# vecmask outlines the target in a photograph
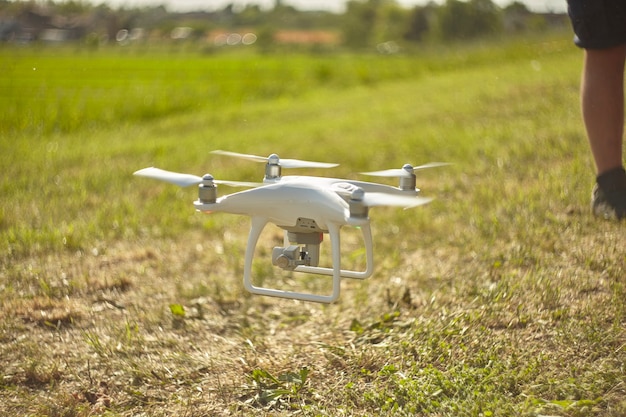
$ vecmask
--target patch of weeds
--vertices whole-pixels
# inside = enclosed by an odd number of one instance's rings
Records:
[[[143,348],[144,342],[143,338],[140,332],[139,325],[126,320],[124,324],[123,328],[117,330],[117,336],[108,336],[102,337],[94,331],[84,331],[83,336],[85,341],[95,352],[99,356],[103,358],[109,358],[116,354],[124,356],[134,353],[134,351],[139,351]]]
[[[583,399],[575,400],[571,399],[557,400],[533,399],[532,402],[539,414],[558,412],[564,412],[566,415],[575,417],[578,416],[586,416],[591,414],[594,410],[598,412],[598,406],[603,402],[602,398],[595,399]]]
[[[497,364],[492,363],[484,367],[467,364],[450,365],[446,368],[430,365],[423,367],[402,370],[392,365],[384,366],[377,374],[377,378],[372,384],[372,389],[367,389],[364,393],[364,399],[374,407],[394,415],[446,414],[457,415],[492,415],[497,410],[507,415],[506,408],[511,406],[498,401],[499,384],[507,382],[500,380],[502,371]]]
[[[292,410],[301,409],[306,403],[304,396],[310,372],[308,368],[304,367],[296,372],[286,372],[275,376],[268,371],[260,368],[253,370],[249,377],[249,383],[248,388],[253,394],[243,402],[254,406],[278,410]]]
[[[105,358],[111,356],[112,352],[109,346],[107,346],[97,333],[89,331],[85,331],[83,335],[86,342],[95,352],[99,356]]]

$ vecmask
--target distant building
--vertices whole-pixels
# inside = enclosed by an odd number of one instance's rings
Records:
[[[321,30],[277,30],[274,35],[274,42],[285,44],[324,45],[338,45],[341,41],[341,37],[338,32]]]
[[[26,9],[12,17],[3,19],[0,15],[0,41],[27,42],[33,41],[54,42],[61,42],[81,40],[90,34],[94,33],[105,38],[110,37],[112,28],[110,16],[102,14],[100,10],[95,9],[88,13],[67,16],[49,13],[45,7]]]

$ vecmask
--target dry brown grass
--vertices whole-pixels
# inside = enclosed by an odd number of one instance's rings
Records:
[[[493,375],[497,384],[507,383],[515,403],[537,391],[541,397],[569,398],[572,391],[597,391],[601,398],[595,406],[614,416],[624,410],[623,359],[624,355],[624,275],[623,239],[619,226],[594,222],[582,237],[571,243],[570,235],[553,236],[556,251],[541,251],[540,267],[527,257],[516,259],[522,249],[514,241],[495,258],[483,253],[466,253],[458,248],[423,248],[408,253],[389,278],[378,276],[365,283],[347,283],[339,304],[325,306],[245,295],[239,287],[239,281],[218,258],[209,261],[196,243],[203,240],[193,232],[178,241],[154,241],[138,244],[117,243],[99,252],[49,254],[40,263],[30,257],[11,266],[13,300],[5,297],[0,312],[2,327],[2,410],[7,414],[64,415],[280,415],[294,412],[368,415],[378,407],[372,392],[396,390],[385,377],[433,365],[443,372],[448,364],[484,361],[480,367],[499,366],[511,368]],[[264,392],[279,389],[265,374],[253,378],[260,370],[276,377],[306,369],[311,372],[299,391],[284,381],[288,392],[278,401],[264,401]],[[615,385],[592,389],[579,383],[590,372],[600,372]],[[167,307],[175,302],[185,306],[186,317],[175,317]],[[591,377],[585,384],[609,384]],[[562,387],[562,380],[571,380],[571,387]],[[600,257],[596,256],[599,246],[605,249]]]

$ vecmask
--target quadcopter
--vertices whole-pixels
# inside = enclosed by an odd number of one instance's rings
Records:
[[[207,213],[222,212],[249,216],[252,221],[245,254],[243,280],[245,289],[254,294],[322,303],[331,303],[339,299],[341,278],[364,279],[371,277],[374,269],[373,246],[369,215],[369,207],[389,206],[407,209],[429,203],[432,199],[419,196],[419,191],[416,187],[416,171],[448,164],[435,162],[415,167],[406,163],[403,168],[361,173],[366,175],[399,178],[399,187],[394,187],[378,183],[314,176],[282,176],[282,168],[333,168],[338,164],[279,158],[275,153],[267,157],[224,151],[211,151],[215,154],[265,163],[265,174],[262,182],[249,182],[218,180],[210,174],[199,176],[172,172],[153,167],[137,170],[134,175],[163,181],[183,187],[198,185],[198,199],[193,203],[196,210]],[[269,222],[284,230],[284,245],[272,249],[272,265],[288,271],[332,276],[332,290],[330,294],[318,294],[257,286],[253,284],[252,267],[256,245],[262,232]],[[362,271],[345,270],[341,268],[340,228],[344,226],[351,226],[361,230],[365,249],[366,266]],[[320,245],[325,234],[329,234],[332,266],[320,266]],[[246,187],[249,189],[218,197],[217,184],[238,187]]]

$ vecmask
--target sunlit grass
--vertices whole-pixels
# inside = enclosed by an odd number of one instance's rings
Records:
[[[0,210],[0,414],[27,415],[290,415],[381,415],[504,416],[513,415],[620,416],[626,411],[624,380],[626,244],[622,225],[591,218],[587,208],[594,172],[578,112],[579,53],[566,35],[544,41],[484,45],[413,56],[206,56],[155,51],[142,57],[111,50],[87,54],[1,50],[1,54],[15,54],[12,76],[0,83],[47,86],[41,108],[34,108],[30,122],[18,112],[3,116],[0,162],[4,172]],[[358,172],[443,160],[454,165],[418,173],[418,187],[435,202],[413,210],[371,209],[377,271],[366,281],[344,281],[340,302],[329,307],[248,295],[240,285],[249,220],[237,216],[196,213],[191,203],[197,192],[131,176],[133,171],[149,166],[225,179],[256,180],[262,176],[262,165],[209,154],[215,149],[342,163],[337,169],[306,173],[364,179]],[[259,249],[255,273],[274,285],[291,284],[290,277],[276,274],[265,258],[280,237],[271,231]],[[119,66],[121,77],[63,79],[70,64],[91,66],[94,74],[106,74],[110,65]],[[50,77],[28,78],[14,69],[38,57],[56,66]],[[218,79],[220,62],[230,78],[221,89],[230,93],[211,96],[204,78]],[[348,235],[346,261],[361,267],[356,236]],[[14,88],[8,97],[21,109],[31,104],[32,96],[19,97]],[[325,285],[304,281],[304,289],[325,290]],[[150,114],[153,101],[139,99],[145,93],[162,104]],[[176,70],[189,66],[185,78],[175,78]],[[139,79],[146,91],[126,87]],[[101,96],[88,94],[102,82]],[[62,105],[48,116],[57,99]]]

